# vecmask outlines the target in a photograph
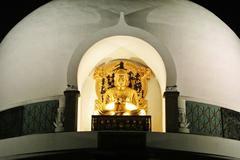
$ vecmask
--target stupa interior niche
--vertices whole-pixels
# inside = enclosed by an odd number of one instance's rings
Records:
[[[17,24],[0,43],[0,159],[68,159],[138,159],[176,159],[209,159],[213,160],[240,159],[240,97],[240,87],[239,83],[240,75],[240,52],[239,39],[230,28],[212,13],[202,7],[187,0],[54,0],[32,12]]]
[[[78,82],[78,86],[81,92],[78,109],[78,131],[84,131],[97,130],[93,127],[94,123],[102,123],[101,119],[96,120],[96,117],[110,117],[104,120],[103,121],[107,123],[111,122],[115,122],[116,118],[119,121],[139,123],[146,126],[145,128],[139,124],[137,130],[148,130],[161,132],[165,132],[165,113],[163,93],[161,89],[167,83],[163,81],[166,77],[164,65],[159,54],[151,45],[140,39],[128,36],[113,36],[101,40],[88,49],[88,50],[84,55],[79,65],[78,74],[79,78]],[[150,57],[155,57],[156,61],[161,62],[156,64],[155,66]],[[116,130],[125,130],[120,127]],[[131,119],[123,120],[127,117]],[[162,73],[157,75],[154,73]],[[101,58],[97,59],[102,54]],[[131,128],[126,129],[131,131]],[[162,66],[158,64],[163,64]]]

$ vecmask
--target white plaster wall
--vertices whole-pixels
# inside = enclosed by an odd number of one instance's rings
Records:
[[[1,43],[0,48],[0,108],[3,109],[9,108],[23,101],[62,94],[67,85],[67,70],[68,64],[73,53],[78,44],[85,38],[105,26],[110,26],[118,21],[110,14],[103,16],[94,8],[82,6],[81,1],[72,1],[63,0],[51,2],[33,12],[14,27]]]
[[[67,84],[67,68],[72,55],[77,46],[86,39],[90,39],[96,32],[102,29],[116,24],[119,18],[119,12],[124,10],[126,20],[129,25],[142,29],[152,34],[165,45],[173,58],[177,68],[177,74],[178,78],[177,83],[181,95],[198,98],[239,111],[240,100],[237,95],[240,95],[240,86],[238,81],[240,78],[240,49],[239,40],[229,27],[214,15],[205,9],[188,1],[162,0],[145,1],[141,0],[136,1],[104,0],[61,0],[51,2],[35,11],[14,27],[2,42],[0,46],[0,108],[8,108],[16,103],[32,99],[62,94]]]
[[[148,101],[148,106],[147,115],[151,115],[151,119],[152,129],[153,132],[165,132],[165,105],[163,105],[163,100],[164,102],[163,96],[161,93],[160,87],[158,82],[156,78],[155,77],[151,77],[153,78],[149,80],[148,85],[148,91],[145,99]]]
[[[201,7],[193,3],[186,1],[172,1],[167,4],[164,4],[151,10],[146,10],[142,12],[137,12],[130,15],[126,18],[128,24],[148,31],[161,39],[173,57],[177,70],[177,86],[182,96],[191,97],[199,99],[203,102],[214,104],[240,111],[240,101],[239,97],[240,93],[240,86],[239,82],[240,76],[240,43],[239,39],[231,29],[212,13]],[[142,17],[141,20],[135,18],[137,17]]]
[[[84,85],[82,89],[82,94],[80,98],[79,97],[78,114],[78,131],[91,131],[91,123],[92,115],[94,115],[95,105],[95,101],[97,98],[96,92],[95,89],[95,80],[93,79],[93,75],[92,75],[88,77],[84,83]]]

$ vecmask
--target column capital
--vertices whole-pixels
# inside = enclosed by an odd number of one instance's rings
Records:
[[[80,93],[77,86],[71,85],[68,84],[66,90],[65,89],[64,93],[69,91],[73,91],[78,92]]]
[[[174,86],[166,86],[166,92],[178,92],[177,89],[177,85],[172,85]]]

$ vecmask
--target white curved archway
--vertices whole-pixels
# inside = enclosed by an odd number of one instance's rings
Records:
[[[82,92],[79,104],[78,123],[78,130],[83,131],[90,130],[91,122],[91,116],[94,111],[94,103],[96,98],[95,87],[95,82],[92,76],[94,70],[96,66],[100,65],[101,63],[116,59],[128,59],[139,62],[148,66],[153,72],[155,76],[152,80],[149,81],[149,90],[146,98],[149,102],[149,107],[148,114],[152,116],[152,130],[165,132],[165,112],[163,96],[166,86],[166,69],[163,61],[158,52],[148,43],[138,38],[129,36],[113,36],[101,40],[88,49],[86,53],[82,57],[78,70],[78,89]]]
[[[161,86],[162,94],[164,93],[166,86],[166,71],[164,63],[158,52],[149,44],[141,39],[129,36],[112,36],[114,37],[109,37],[102,40],[94,44],[83,56],[80,62],[78,70],[78,87],[81,91],[81,89],[87,76],[91,73],[96,66],[104,62],[115,59],[131,59],[138,58],[148,66],[152,69]]]
[[[78,67],[81,60],[84,55],[92,45],[97,43],[103,39],[110,37],[117,36],[117,35],[133,37],[144,40],[145,43],[151,44],[151,45],[158,53],[164,62],[166,72],[167,76],[166,83],[167,86],[171,86],[176,85],[177,81],[177,77],[175,64],[171,55],[168,50],[161,41],[161,40],[155,37],[155,36],[148,32],[139,28],[133,27],[125,23],[118,23],[117,25],[103,29],[95,33],[85,40],[79,44],[71,58],[71,59],[68,66],[67,77],[67,83],[76,86],[78,86],[77,79]]]

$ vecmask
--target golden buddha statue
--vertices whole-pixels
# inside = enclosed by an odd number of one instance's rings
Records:
[[[128,75],[126,71],[124,69],[120,69],[115,73],[114,82],[115,87],[111,88],[108,90],[106,92],[104,96],[104,104],[106,104],[103,108],[102,112],[106,115],[137,115],[139,111],[138,106],[138,97],[137,92],[133,89],[128,87],[128,83],[129,83],[128,79]]]
[[[147,107],[147,101],[145,98],[147,91],[147,80],[150,79],[151,72],[149,68],[132,62],[127,60],[118,60],[105,64],[101,65],[96,69],[94,73],[94,77],[96,81],[96,93],[98,97],[95,101],[95,115],[115,115],[119,116],[130,115],[146,115]]]

